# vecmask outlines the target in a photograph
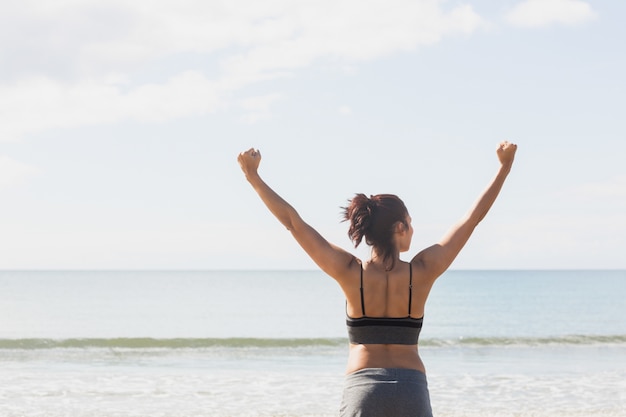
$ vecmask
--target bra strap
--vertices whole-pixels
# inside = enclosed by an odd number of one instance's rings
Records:
[[[412,295],[412,265],[409,261],[410,278],[409,289],[409,297],[408,314],[410,317],[411,313]]]
[[[362,310],[362,315],[365,316],[364,294],[363,281],[363,267],[361,263],[360,266],[360,294]]]

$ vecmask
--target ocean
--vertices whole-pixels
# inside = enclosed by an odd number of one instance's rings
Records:
[[[336,283],[319,271],[0,271],[0,417],[47,416],[98,417],[133,416],[290,417],[337,416],[348,350],[345,323],[345,302]],[[433,410],[436,417],[626,417],[626,271],[591,270],[579,271],[454,271],[447,271],[436,283],[427,304],[419,351],[426,365]]]

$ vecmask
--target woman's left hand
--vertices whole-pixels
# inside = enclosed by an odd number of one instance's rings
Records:
[[[503,141],[499,143],[497,150],[497,155],[499,160],[502,165],[508,165],[510,166],[513,162],[517,148],[516,144],[507,141]]]

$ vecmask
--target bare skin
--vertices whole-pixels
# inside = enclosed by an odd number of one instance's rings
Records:
[[[257,171],[262,157],[258,150],[250,149],[239,154],[238,161],[247,179],[267,207],[274,215],[292,234],[295,239],[317,265],[326,273],[337,281],[344,293],[347,301],[347,314],[352,317],[362,317],[360,297],[360,260],[345,250],[330,243],[300,217],[296,210],[264,182]],[[413,269],[413,292],[411,310],[413,318],[423,317],[426,300],[435,281],[451,264],[468,240],[475,228],[486,215],[496,199],[512,167],[517,145],[504,141],[499,144],[496,152],[499,164],[496,174],[465,216],[452,226],[437,243],[418,252],[410,261]],[[373,250],[370,259],[363,263],[365,303],[368,317],[406,317],[408,306],[408,287],[409,263],[400,260],[400,253],[409,251],[413,232],[411,218],[407,217],[408,228],[400,222],[396,223],[394,234],[395,252],[395,266],[390,270],[384,265],[380,255]],[[347,368],[347,374],[366,368],[401,368],[414,369],[425,372],[425,367],[419,356],[417,345],[351,344]]]

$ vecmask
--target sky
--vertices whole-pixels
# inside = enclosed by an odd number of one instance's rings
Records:
[[[451,267],[457,269],[626,269],[626,98],[625,2],[568,0],[439,1],[435,0],[132,0],[26,0],[4,4],[0,20],[0,269],[311,269],[316,268],[287,232],[267,211],[244,178],[236,161],[239,152],[254,147],[262,151],[261,176],[328,240],[365,258],[367,247],[352,248],[340,210],[355,193],[395,193],[405,201],[416,228],[411,251],[401,256],[406,260],[438,240],[468,210],[497,171],[496,144],[503,139],[518,143],[517,159],[498,200]]]

